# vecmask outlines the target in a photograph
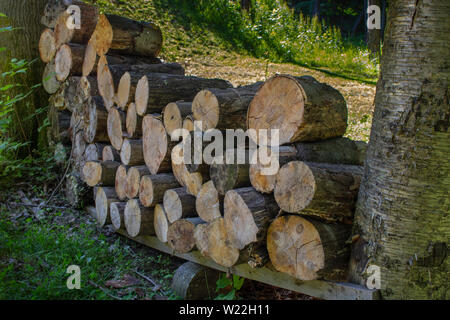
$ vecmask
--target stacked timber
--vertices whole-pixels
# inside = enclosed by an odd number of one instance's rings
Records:
[[[343,137],[347,127],[347,108],[345,100],[337,90],[308,76],[276,75],[265,82],[235,88],[225,80],[186,76],[181,64],[164,62],[157,58],[162,44],[161,31],[151,23],[143,23],[116,16],[100,14],[94,6],[77,1],[83,15],[81,29],[69,29],[67,22],[70,16],[61,1],[50,1],[43,18],[46,27],[39,43],[41,58],[47,65],[43,76],[45,89],[51,94],[49,115],[51,126],[49,134],[53,141],[72,147],[70,160],[74,163],[69,185],[86,190],[93,187],[98,222],[101,226],[108,225],[132,238],[154,236],[171,247],[174,253],[185,254],[197,249],[202,255],[227,268],[244,262],[254,268],[263,267],[270,262],[276,270],[287,273],[301,280],[327,279],[344,280],[349,254],[349,236],[361,178],[366,145]],[[229,129],[247,131],[247,136],[236,145],[212,148],[210,142]],[[209,151],[214,161],[206,163],[202,156]]]

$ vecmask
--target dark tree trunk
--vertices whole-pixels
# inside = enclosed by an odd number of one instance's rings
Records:
[[[242,10],[246,10],[246,11],[250,10],[251,6],[251,0],[242,0],[240,1],[241,3],[241,8]]]
[[[366,285],[372,265],[379,266],[382,297],[388,299],[450,299],[448,272],[450,268],[449,248],[450,231],[449,198],[450,183],[449,86],[450,72],[448,61],[450,46],[446,35],[450,34],[448,19],[450,12],[450,2],[437,0],[412,1],[408,0],[400,0],[390,3],[381,68],[381,77],[378,83],[373,124],[367,155],[365,172],[361,185],[354,226],[354,243],[351,261],[351,281]]]
[[[4,47],[7,49],[0,54],[0,68],[3,72],[10,70],[9,65],[12,58],[23,59],[30,61],[37,58],[37,60],[26,73],[18,75],[12,79],[8,77],[4,78],[0,78],[0,86],[11,84],[20,83],[22,86],[8,90],[8,95],[13,97],[20,93],[26,93],[32,86],[41,82],[43,70],[43,65],[40,61],[39,57],[38,46],[40,35],[43,28],[40,22],[47,0],[0,0],[0,12],[8,16],[8,18],[0,18],[0,27],[4,27],[11,26],[18,29],[11,31],[0,33],[0,47]],[[9,136],[23,142],[32,141],[32,144],[21,151],[21,155],[25,155],[30,152],[33,148],[39,147],[43,147],[47,144],[45,129],[38,135],[38,129],[43,123],[43,117],[28,117],[35,113],[36,109],[48,105],[48,96],[41,87],[34,94],[23,100],[15,104],[15,111],[13,117],[13,121]]]
[[[379,56],[381,47],[381,20],[380,21],[380,28],[370,29],[367,30],[367,42],[368,48],[371,53],[373,57],[375,57]],[[374,5],[378,6],[380,9],[380,14],[382,14],[381,7],[381,0],[368,0],[368,4],[369,6]],[[380,18],[381,19],[381,15]]]

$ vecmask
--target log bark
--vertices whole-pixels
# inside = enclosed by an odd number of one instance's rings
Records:
[[[200,218],[207,222],[209,222],[217,218],[222,216],[223,210],[223,196],[220,196],[212,181],[207,181],[202,187],[196,197],[196,210]]]
[[[126,195],[127,185],[127,175],[128,167],[122,164],[118,168],[116,172],[115,181],[115,189],[119,200],[123,201],[127,199],[127,193]]]
[[[99,185],[106,186],[115,186],[115,181],[116,172],[121,163],[113,161],[105,161],[99,162],[91,161],[84,164],[83,171],[84,181],[91,187]]]
[[[142,136],[142,123],[143,119],[142,117],[137,115],[135,103],[130,103],[127,109],[126,124],[126,128],[128,137],[131,138],[137,138]]]
[[[157,204],[163,202],[164,194],[167,190],[172,189],[179,188],[180,186],[178,182],[175,178],[172,173],[162,173],[155,175],[148,175],[141,177],[141,180],[139,190],[139,198],[142,205],[146,207],[153,207]]]
[[[71,116],[70,112],[66,110],[58,111],[56,107],[50,106],[48,117],[50,125],[48,133],[49,141],[56,143],[60,142],[66,145],[70,145],[71,141],[70,134],[70,122]]]
[[[320,279],[339,281],[345,280],[350,250],[350,245],[346,243],[351,231],[351,227],[346,225],[334,224],[327,224],[315,219],[292,215],[279,217],[270,225],[267,236],[267,245],[269,254],[272,264],[276,270],[286,273],[298,279],[306,281]]]
[[[241,129],[246,130],[246,117],[248,108],[256,93],[260,86],[247,86],[243,87],[222,89],[213,89],[211,88],[200,91],[195,97],[192,103],[192,112],[195,121],[202,121],[203,131],[215,128],[220,130],[231,129]]]
[[[65,178],[64,193],[66,199],[70,207],[78,209],[84,208],[86,206],[94,203],[94,200],[92,196],[92,189],[87,186],[82,179],[80,173],[73,169]]]
[[[85,150],[85,160],[88,161],[102,161],[102,157],[103,149],[105,148],[106,144],[98,143],[94,143],[88,145]]]
[[[176,295],[185,300],[202,300],[216,296],[216,284],[219,279],[221,273],[215,270],[190,262],[186,262],[177,269],[173,277],[171,286]]]
[[[162,204],[156,204],[154,207],[154,225],[155,233],[158,239],[159,240],[163,243],[167,243],[167,236],[169,227],[169,223],[163,206]]]
[[[168,190],[164,193],[163,202],[164,208],[166,212],[169,222],[172,223],[180,219],[190,217],[195,217],[197,214],[195,210],[195,197],[187,193],[186,187],[182,187]]]
[[[130,166],[137,166],[145,164],[143,152],[143,142],[140,138],[139,140],[124,139],[121,150],[120,155],[121,160],[123,164]]]
[[[176,221],[170,225],[168,229],[167,238],[169,246],[173,249],[175,253],[181,254],[190,252],[194,249],[195,245],[194,231],[196,226],[205,223],[202,219],[198,218],[184,218]]]
[[[172,142],[168,136],[162,122],[153,115],[148,115],[144,117],[142,125],[143,129],[143,150],[145,163],[153,175],[160,173],[171,171],[171,151],[176,142]]]
[[[127,202],[124,217],[126,229],[128,234],[132,237],[147,235],[154,235],[155,233],[153,222],[154,218],[154,212],[153,208],[146,208],[140,205],[137,199],[132,199]]]
[[[125,230],[124,215],[126,204],[125,202],[112,202],[110,205],[110,215],[111,223],[115,231],[121,230]]]
[[[314,141],[343,136],[347,127],[347,106],[344,98],[337,90],[324,83],[320,83],[310,76],[294,77],[287,75],[276,75],[268,80],[260,89],[249,106],[247,118],[247,128],[256,130],[256,134],[253,138],[254,142],[259,140],[259,129],[280,129],[278,145],[299,141]],[[270,135],[266,145],[277,145],[276,141],[271,142]],[[265,144],[262,140],[257,144]]]
[[[107,131],[109,140],[114,148],[119,151],[121,150],[124,139],[124,132],[126,132],[126,116],[124,112],[115,108],[111,108],[108,112],[107,125]]]
[[[168,104],[163,110],[163,122],[167,133],[171,136],[173,132],[177,129],[181,129],[183,126],[183,121],[186,116],[192,113],[192,102],[177,101],[179,102],[173,102]]]
[[[279,209],[273,197],[273,196],[261,194],[251,187],[228,191],[224,200],[224,220],[230,245],[240,250],[244,249],[248,245],[260,241],[265,238],[269,224],[279,211]]]
[[[150,174],[150,172],[146,166],[142,165],[143,166],[130,167],[127,174],[126,189],[126,194],[129,200],[130,199],[138,198],[140,185],[141,177]]]
[[[95,203],[97,216],[97,220],[98,224],[102,227],[106,225],[111,223],[110,214],[109,215],[110,204],[113,202],[118,202],[117,196],[114,187],[95,187]]]
[[[155,73],[137,73],[131,73],[132,83],[131,88],[131,92],[135,86],[135,101],[137,113],[142,116],[149,113],[161,113],[164,107],[171,102],[183,100],[186,101],[192,101],[196,93],[203,89],[212,87],[221,88],[231,88],[232,84],[224,80],[216,79],[208,79],[191,76]],[[135,82],[138,78],[139,80]]]
[[[108,127],[108,111],[104,106],[102,98],[99,96],[95,96],[90,98],[84,106],[84,137],[87,143],[104,142],[106,143],[110,141],[109,139],[107,125]]]
[[[120,155],[118,151],[111,146],[109,145],[108,145],[103,149],[102,156],[102,160],[105,161],[120,161]]]
[[[277,174],[274,196],[281,209],[290,213],[296,213],[315,216],[331,221],[339,221],[351,223],[354,211],[360,183],[363,172],[363,167],[357,166],[311,163],[307,163],[299,161],[292,161],[283,166]]]

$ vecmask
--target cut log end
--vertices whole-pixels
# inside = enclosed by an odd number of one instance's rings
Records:
[[[94,68],[97,59],[97,55],[95,49],[95,48],[92,43],[93,42],[89,42],[86,47],[84,61],[83,59],[82,71],[82,75],[85,77],[89,76]]]
[[[194,231],[194,234],[195,244],[200,253],[204,256],[207,257],[209,256],[208,249],[208,241],[207,224],[201,224],[197,225]]]
[[[188,220],[184,219],[175,221],[169,228],[167,235],[167,241],[171,248],[177,253],[185,253],[189,252],[193,249],[195,245],[194,232],[195,228],[195,224]]]
[[[207,181],[202,187],[197,195],[196,202],[196,209],[198,213],[199,217],[208,222],[212,221],[217,218],[222,216],[221,212],[222,210],[219,195],[212,181]]]
[[[139,205],[139,201],[135,199],[132,199],[127,202],[125,210],[124,219],[127,232],[131,237],[134,237],[144,235],[154,235],[154,227],[153,222],[154,214],[153,209],[143,207]]]
[[[149,96],[149,84],[147,76],[143,76],[138,82],[137,87],[136,85],[135,97],[136,111],[138,115],[143,116],[146,114],[148,104]]]
[[[157,238],[163,243],[165,243],[168,241],[167,237],[169,226],[169,224],[163,205],[159,204],[157,204],[154,209],[154,227]]]
[[[119,108],[124,109],[129,101],[130,92],[131,84],[131,77],[129,72],[125,72],[122,76],[119,83],[118,90],[116,96],[116,102]]]
[[[58,81],[65,81],[69,75],[72,67],[72,54],[70,46],[63,44],[58,50],[55,57],[55,67],[56,77]]]
[[[126,191],[127,181],[127,167],[124,165],[120,165],[118,169],[117,169],[115,181],[115,187],[117,195],[120,200],[125,200],[127,197]]]
[[[111,108],[108,113],[107,126],[108,135],[112,146],[117,150],[121,150],[123,142],[123,129],[125,118],[120,112],[120,111],[114,108]]]
[[[124,218],[124,213],[126,205],[126,203],[120,202],[112,202],[110,205],[110,216],[112,225],[115,231],[120,230],[121,230],[125,229]]]
[[[41,59],[44,63],[49,63],[55,57],[56,51],[56,45],[54,33],[51,29],[45,29],[42,33],[40,38],[39,45],[39,51]]]
[[[168,139],[166,131],[162,122],[151,115],[146,115],[143,120],[143,149],[144,159],[147,166],[152,174],[158,174],[160,166],[163,161],[168,158],[170,159],[170,154],[168,150]]]
[[[211,222],[210,222],[207,228],[208,244],[208,252],[210,257],[218,264],[225,267],[231,267],[237,263],[240,255],[240,251],[232,246],[229,242],[225,222],[223,218],[218,218]]]
[[[202,121],[203,130],[206,131],[206,130],[216,128],[219,121],[220,112],[218,100],[212,92],[208,90],[201,90],[195,97],[192,104],[192,108],[193,116],[195,120]]]
[[[93,187],[95,186],[101,181],[102,169],[100,162],[91,161],[93,162],[88,162],[84,165],[83,170],[83,174],[84,180],[88,186]]]
[[[112,221],[109,214],[110,202],[117,202],[118,200],[115,193],[114,188],[105,187],[107,188],[97,187],[95,193],[95,203],[97,216],[97,220],[100,226],[104,226]]]

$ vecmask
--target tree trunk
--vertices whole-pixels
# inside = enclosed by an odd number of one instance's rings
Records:
[[[131,237],[146,235],[155,235],[154,224],[154,212],[153,208],[146,208],[140,205],[138,199],[132,199],[127,202],[124,215],[124,219],[127,232]]]
[[[135,140],[125,139],[121,148],[120,157],[123,164],[130,166],[136,166],[144,164],[143,147],[143,143],[141,139]]]
[[[187,193],[186,187],[179,187],[181,188],[171,189],[166,191],[163,198],[164,209],[165,209],[169,222],[172,223],[180,219],[190,217],[195,217],[197,214],[195,208],[195,197]]]
[[[374,28],[376,29],[368,29],[367,32],[367,44],[368,48],[371,53],[372,57],[377,57],[380,55],[381,47],[381,20],[380,22],[380,29]],[[381,10],[381,0],[368,0],[369,7],[371,5],[377,5],[380,9],[380,14],[384,14]],[[380,19],[383,17],[379,17]]]
[[[165,192],[170,189],[174,189],[180,187],[179,183],[171,173],[162,173],[155,175],[147,175],[142,177],[139,189],[139,198],[142,205],[146,207],[154,207],[157,203],[162,203],[164,196]]]
[[[352,251],[351,266],[351,281],[367,285],[368,269],[372,264],[380,268],[382,297],[388,299],[449,299],[448,278],[450,263],[448,252],[450,233],[450,219],[448,203],[448,192],[450,188],[449,127],[449,89],[450,70],[447,66],[450,53],[449,41],[442,36],[450,34],[448,19],[450,12],[450,1],[412,1],[401,0],[390,3],[381,68],[381,77],[378,83],[373,124],[367,155],[365,172],[361,185],[355,218],[354,237],[359,237]]]
[[[92,161],[86,163],[83,168],[83,172],[84,180],[89,186],[93,187],[98,185],[107,186],[114,186],[115,182],[116,172],[121,163],[117,162],[111,161],[106,161],[98,162]]]
[[[39,57],[38,45],[43,27],[39,22],[47,0],[2,0],[0,3],[0,11],[8,16],[8,18],[0,18],[0,27],[6,27],[11,26],[17,28],[12,31],[2,32],[0,38],[0,46],[7,49],[0,54],[0,69],[4,72],[10,69],[9,62],[14,58],[19,60],[24,59],[31,61]],[[32,150],[37,148],[41,149],[46,147],[47,143],[47,138],[45,130],[38,132],[38,128],[43,125],[46,115],[38,115],[35,117],[23,117],[23,115],[31,115],[35,114],[36,110],[47,105],[48,94],[41,89],[37,89],[32,95],[14,105],[14,110],[13,120],[8,133],[10,137],[17,140],[25,143],[31,141],[31,145],[21,148],[19,155],[24,156],[30,154]],[[26,73],[21,73],[13,78],[7,77],[0,77],[0,86],[11,84],[20,83],[21,86],[8,90],[8,95],[13,97],[37,84],[41,83],[44,65],[39,60],[34,63]]]

